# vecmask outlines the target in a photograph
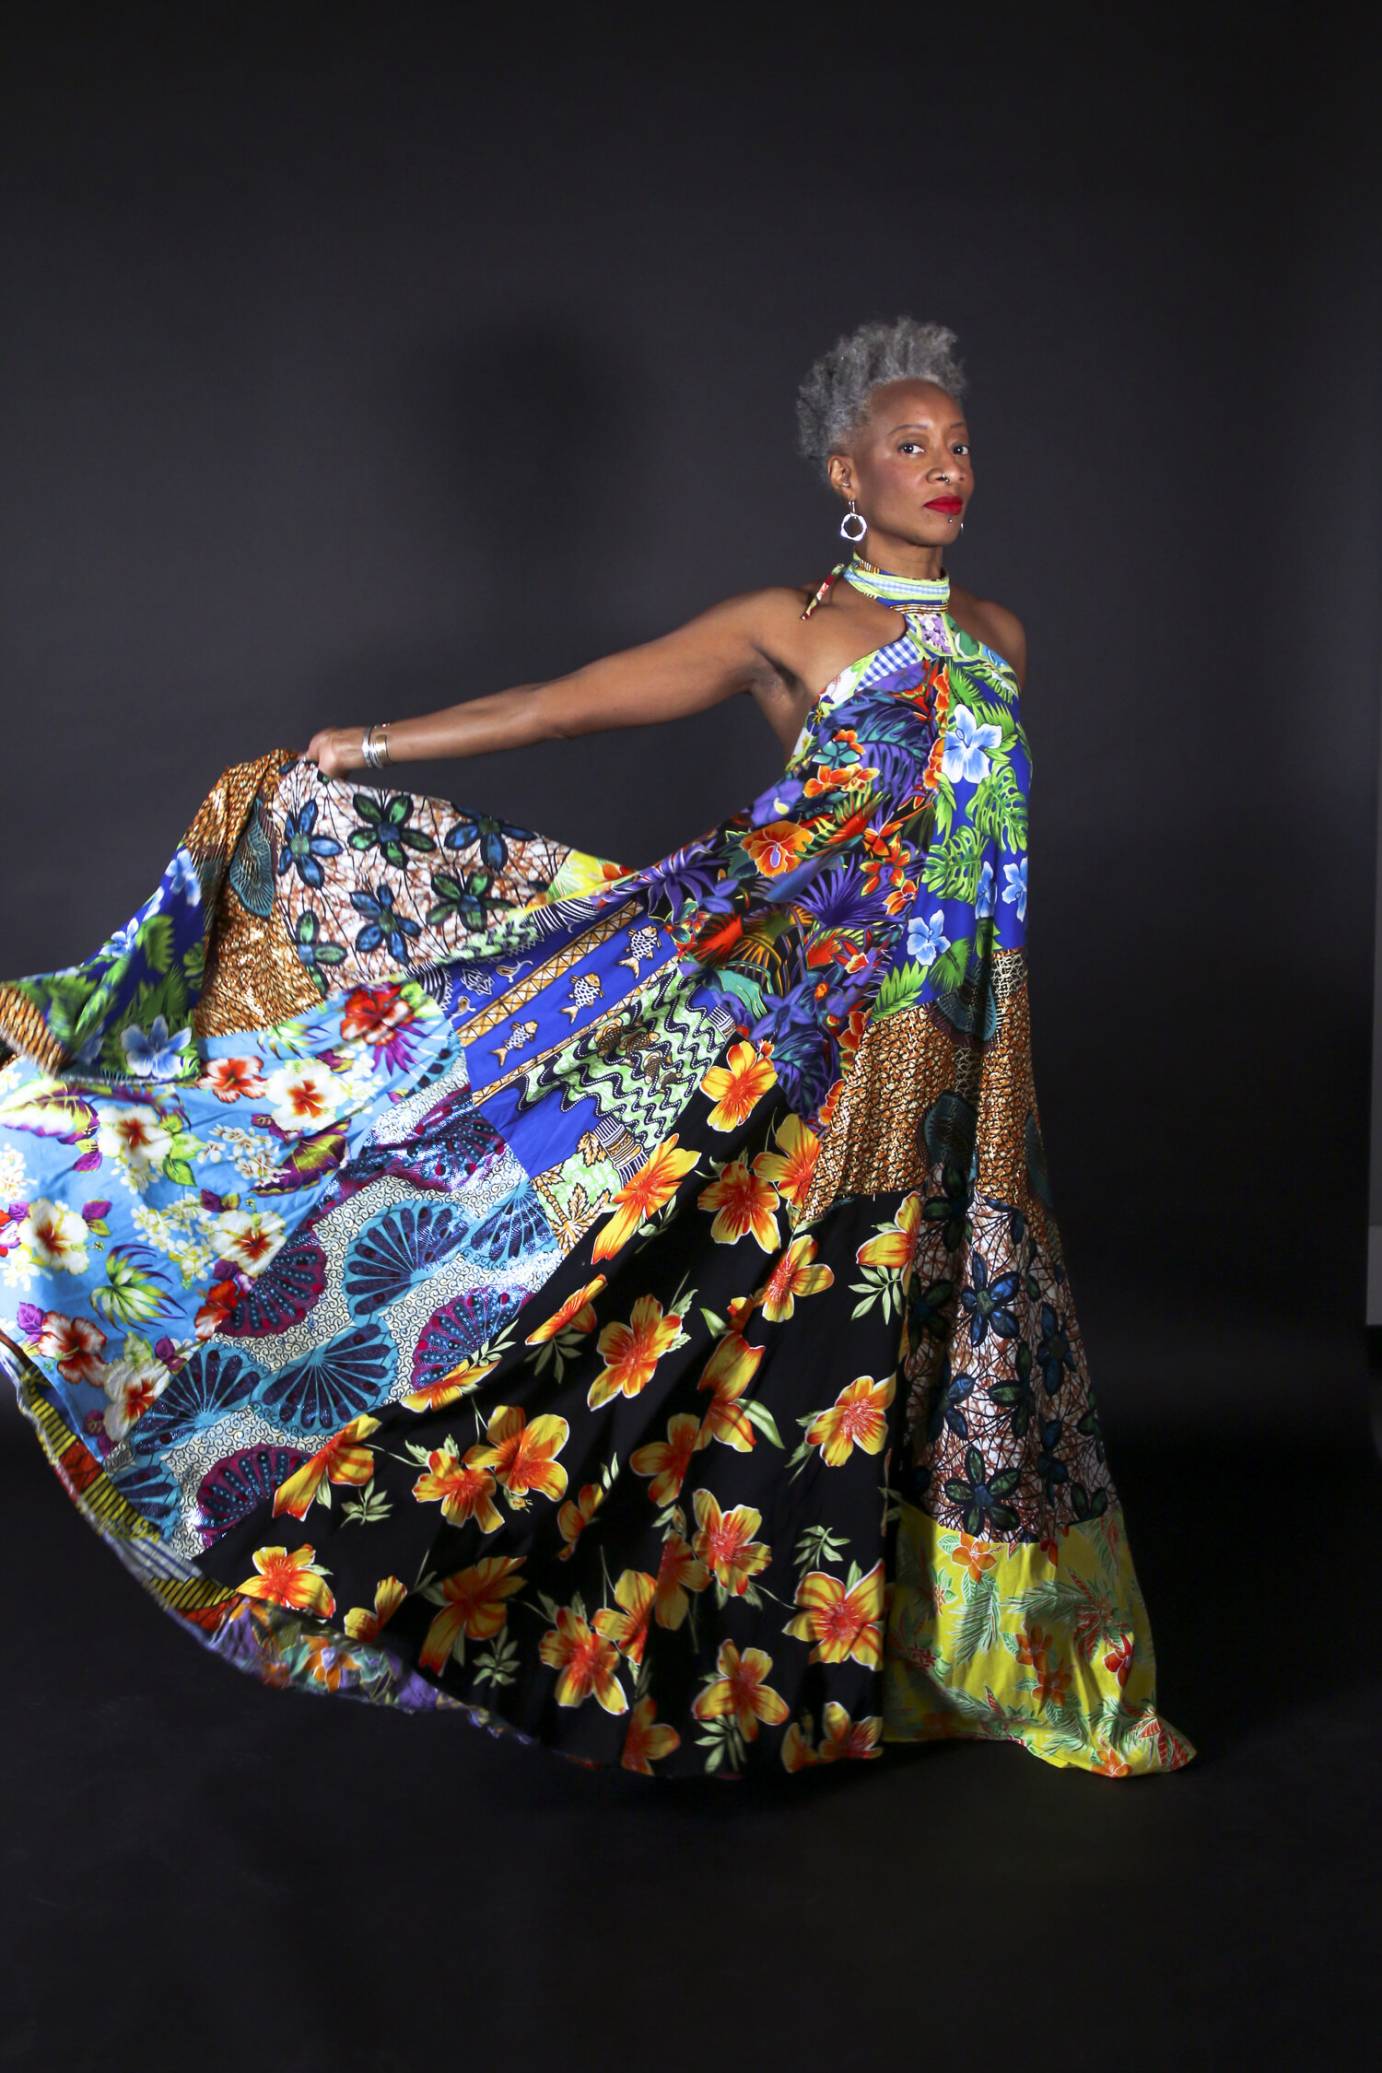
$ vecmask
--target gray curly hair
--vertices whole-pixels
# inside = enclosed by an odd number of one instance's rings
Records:
[[[844,336],[815,361],[799,387],[796,404],[799,453],[828,480],[828,454],[842,449],[867,417],[872,388],[891,381],[906,379],[934,382],[958,400],[965,391],[964,367],[955,354],[956,334],[943,324],[900,316],[891,322],[869,321]]]

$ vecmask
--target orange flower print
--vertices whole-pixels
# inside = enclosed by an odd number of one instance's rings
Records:
[[[358,1642],[364,1643],[374,1640],[398,1610],[407,1595],[406,1587],[397,1576],[389,1575],[379,1580],[375,1589],[373,1610],[357,1606],[347,1611],[344,1623],[347,1633]]]
[[[396,1030],[415,1020],[415,1011],[396,985],[385,984],[375,987],[362,986],[352,989],[345,1002],[340,1026],[343,1039],[363,1038],[367,1043],[377,1045],[388,1042]]]
[[[772,1062],[749,1041],[739,1041],[730,1048],[724,1065],[712,1066],[700,1081],[700,1089],[713,1098],[714,1104],[706,1119],[710,1127],[719,1131],[730,1131],[745,1122],[758,1102],[778,1081]]]
[[[1044,1651],[1035,1666],[1035,1698],[1041,1707],[1067,1704],[1072,1682],[1072,1666],[1068,1663],[1052,1664]]]
[[[315,1561],[315,1547],[305,1544],[290,1553],[283,1545],[264,1546],[255,1550],[252,1557],[257,1574],[236,1586],[241,1596],[306,1611],[316,1617],[329,1618],[335,1610],[335,1598],[324,1579],[329,1572]]]
[[[697,1152],[679,1150],[675,1131],[659,1144],[644,1165],[611,1199],[613,1212],[597,1234],[592,1250],[593,1264],[613,1256],[648,1218],[668,1203],[676,1193],[679,1182],[698,1162]]]
[[[522,1588],[525,1580],[518,1573],[524,1557],[488,1557],[445,1578],[438,1587],[442,1608],[431,1623],[418,1659],[421,1668],[440,1673],[454,1653],[462,1660],[464,1639],[489,1640],[499,1633],[507,1619],[507,1598]]]
[[[711,1580],[709,1570],[695,1553],[681,1532],[673,1530],[665,1537],[655,1586],[654,1617],[658,1626],[675,1630],[683,1624],[689,1610],[688,1592],[700,1592],[707,1588]]]
[[[651,1380],[660,1359],[670,1349],[685,1342],[689,1335],[682,1331],[682,1316],[676,1312],[663,1313],[661,1303],[653,1295],[642,1295],[635,1300],[628,1323],[612,1322],[603,1328],[595,1345],[606,1364],[588,1388],[587,1405],[594,1410],[619,1393],[630,1399],[637,1396]]]
[[[905,1197],[890,1224],[879,1228],[875,1235],[858,1248],[855,1259],[860,1265],[884,1267],[894,1271],[908,1269],[912,1266],[921,1233],[923,1208],[921,1196],[916,1192]]]
[[[795,1718],[790,1721],[783,1738],[780,1751],[782,1763],[789,1772],[795,1773],[817,1762],[816,1751],[809,1734],[810,1715],[805,1729]]]
[[[784,1321],[794,1315],[796,1300],[821,1292],[833,1285],[835,1273],[827,1264],[815,1264],[818,1245],[814,1238],[803,1234],[794,1240],[778,1261],[757,1297],[765,1319],[773,1323]]]
[[[202,1090],[213,1092],[221,1102],[229,1103],[242,1098],[258,1098],[264,1094],[265,1088],[261,1073],[262,1059],[257,1056],[247,1058],[235,1057],[220,1057],[208,1061],[206,1072],[197,1084]]]
[[[776,1726],[789,1716],[787,1701],[765,1681],[772,1669],[772,1658],[760,1648],[750,1647],[741,1653],[733,1641],[724,1639],[717,1654],[717,1675],[709,1680],[693,1702],[692,1711],[697,1718],[705,1720],[732,1715],[745,1741],[757,1739],[760,1722]]]
[[[359,1669],[358,1659],[342,1646],[338,1640],[329,1636],[309,1636],[306,1641],[306,1662],[312,1681],[328,1691],[339,1691],[343,1672]]]
[[[629,1711],[629,1698],[618,1680],[618,1653],[614,1646],[594,1631],[585,1619],[564,1606],[558,1611],[556,1624],[542,1635],[538,1651],[544,1664],[561,1671],[555,1688],[558,1705],[577,1706],[593,1695],[605,1712],[618,1715]]]
[[[503,1523],[501,1514],[493,1501],[495,1477],[483,1468],[463,1462],[450,1448],[433,1449],[428,1456],[428,1468],[412,1485],[412,1495],[418,1503],[441,1501],[443,1519],[459,1527],[473,1518],[485,1534],[493,1532]]]
[[[856,729],[837,729],[831,737],[830,761],[823,756],[815,761],[812,774],[803,784],[803,796],[815,797],[838,788],[859,789],[879,776],[878,767],[865,764]]]
[[[698,1389],[712,1391],[712,1400],[703,1416],[696,1444],[700,1449],[717,1440],[743,1453],[755,1445],[754,1427],[740,1399],[754,1377],[766,1349],[749,1345],[739,1333],[730,1330],[721,1336],[699,1379]]]
[[[742,838],[743,848],[760,874],[766,876],[779,876],[793,869],[812,841],[812,827],[787,820],[776,820],[759,828],[746,831]]]
[[[774,1134],[775,1150],[762,1151],[753,1159],[753,1170],[756,1176],[774,1186],[782,1197],[795,1205],[804,1201],[812,1182],[821,1151],[820,1140],[796,1114],[788,1114],[778,1126]]]
[[[848,1586],[838,1578],[818,1569],[808,1572],[799,1583],[795,1600],[800,1609],[786,1625],[785,1632],[813,1643],[809,1658],[811,1662],[839,1663],[851,1658],[871,1669],[882,1665],[880,1622],[884,1601],[884,1566],[881,1557],[868,1572]]]
[[[657,1722],[655,1702],[650,1696],[640,1699],[631,1713],[620,1760],[622,1767],[649,1775],[653,1764],[681,1745],[681,1736],[670,1724]]]
[[[772,1554],[769,1545],[751,1538],[763,1521],[761,1513],[752,1507],[740,1505],[724,1513],[715,1497],[706,1489],[697,1489],[693,1500],[698,1529],[693,1545],[697,1555],[703,1560],[717,1582],[736,1595],[744,1595],[753,1576],[767,1566]]]
[[[847,1462],[856,1446],[872,1456],[880,1453],[887,1431],[886,1407],[895,1399],[895,1376],[876,1382],[867,1374],[854,1379],[839,1392],[833,1405],[817,1415],[805,1432],[805,1444],[819,1446],[825,1466],[838,1467]]]
[[[756,1296],[741,1296],[731,1297],[726,1306],[726,1317],[729,1328],[736,1332],[742,1333],[746,1329],[756,1307]]]
[[[592,1329],[596,1321],[593,1299],[607,1286],[607,1278],[602,1273],[571,1294],[557,1311],[527,1336],[524,1343],[531,1346],[551,1341],[568,1328],[583,1333]]]
[[[838,1040],[839,1055],[843,1063],[849,1064],[857,1051],[869,1022],[869,1014],[866,1009],[857,1007],[852,1009],[839,1031]],[[843,1086],[843,1079],[835,1082],[827,1103],[817,1113],[817,1120],[823,1127],[833,1120],[834,1110]]]
[[[856,1723],[840,1703],[832,1700],[826,1703],[823,1712],[824,1735],[817,1751],[817,1760],[825,1762],[847,1759],[870,1759],[881,1755],[882,1718],[878,1715],[866,1716]]]
[[[867,1760],[881,1755],[882,1718],[878,1715],[867,1716],[856,1723],[840,1702],[831,1700],[825,1705],[823,1719],[824,1734],[818,1746],[810,1738],[812,1716],[807,1714],[804,1727],[794,1718],[784,1735],[781,1754],[784,1767],[790,1771],[796,1771],[813,1764],[850,1759]]]
[[[1113,1777],[1129,1775],[1132,1767],[1118,1755],[1109,1744],[1097,1744],[1098,1761],[1092,1765],[1092,1771]]]
[[[985,1541],[960,1531],[955,1547],[949,1551],[949,1560],[967,1572],[973,1580],[978,1581],[984,1573],[994,1567],[998,1558],[996,1553]]]
[[[575,1500],[568,1499],[559,1506],[557,1514],[558,1528],[566,1545],[559,1552],[559,1559],[569,1560],[574,1553],[580,1535],[591,1521],[605,1494],[603,1486],[595,1483],[582,1484]]]
[[[635,1664],[642,1661],[656,1589],[656,1579],[650,1574],[627,1567],[614,1585],[613,1594],[618,1609],[606,1606],[596,1610],[594,1628]]]
[[[506,1491],[511,1507],[525,1509],[528,1493],[534,1491],[553,1500],[562,1497],[567,1487],[567,1471],[555,1458],[570,1437],[568,1420],[552,1414],[541,1414],[528,1423],[522,1407],[501,1405],[496,1406],[487,1424],[487,1442],[469,1446],[464,1459],[468,1467],[490,1470]]]
[[[1118,1677],[1119,1685],[1124,1685],[1133,1666],[1135,1644],[1133,1635],[1125,1631],[1116,1647],[1103,1657],[1103,1667]]]
[[[1016,1639],[1015,1650],[1017,1662],[1035,1667],[1043,1662],[1055,1638],[1038,1624],[1034,1623],[1030,1628],[1021,1630]]]
[[[498,1356],[484,1357],[473,1355],[467,1357],[443,1375],[416,1391],[410,1392],[399,1400],[409,1411],[422,1412],[446,1407],[474,1389],[498,1363]]]
[[[912,861],[911,854],[895,835],[889,835],[886,830],[868,828],[863,831],[862,844],[864,855],[861,890],[872,896],[883,882],[897,888],[905,881],[907,865]]]
[[[678,1413],[669,1420],[666,1439],[645,1444],[631,1452],[628,1463],[637,1475],[653,1477],[648,1494],[651,1502],[660,1507],[672,1501],[678,1493],[693,1454],[697,1447],[701,1421],[690,1413]]]
[[[733,1244],[750,1232],[763,1251],[775,1251],[779,1237],[776,1215],[779,1199],[776,1189],[757,1177],[751,1170],[746,1158],[741,1156],[727,1163],[716,1180],[700,1190],[696,1201],[701,1209],[715,1212],[711,1227],[711,1237],[716,1243]]]
[[[348,1424],[275,1489],[272,1511],[275,1517],[284,1512],[300,1521],[327,1484],[362,1486],[370,1482],[374,1472],[374,1452],[368,1445],[362,1444],[368,1434],[379,1428],[380,1420],[363,1414]]]

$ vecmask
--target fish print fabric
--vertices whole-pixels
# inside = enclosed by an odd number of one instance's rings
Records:
[[[1031,1071],[1025,938],[1031,757],[1011,668],[939,608],[899,614],[899,636],[841,672],[818,698],[776,783],[699,839],[636,871],[441,799],[321,773],[284,750],[224,772],[141,910],[83,964],[0,986],[0,1350],[25,1413],[73,1501],[153,1597],[207,1647],[270,1684],[416,1710],[443,1707],[581,1762],[665,1777],[803,1770],[938,1737],[993,1738],[1113,1778],[1180,1768],[1195,1750],[1156,1710],[1154,1648],[1100,1427],[1054,1213]]]

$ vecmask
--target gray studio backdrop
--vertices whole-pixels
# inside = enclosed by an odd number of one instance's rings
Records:
[[[1373,1046],[1370,1115],[1369,1215],[1366,1302],[1366,1324],[1373,1332],[1382,1327],[1382,810],[1378,810],[1377,889],[1375,905]],[[1382,803],[1382,754],[1379,750],[1378,797]],[[1382,1445],[1382,1409],[1378,1414],[1378,1438]]]
[[[134,911],[219,769],[332,724],[399,716],[562,670],[663,631],[731,591],[821,577],[839,553],[838,508],[793,452],[793,389],[810,358],[862,318],[908,312],[954,325],[968,368],[978,490],[952,573],[1024,617],[1032,656],[1023,707],[1034,753],[1030,934],[1035,1067],[1058,1210],[1101,1401],[1124,1421],[1351,1417],[1365,1274],[1379,559],[1375,129],[1365,75],[1294,13],[1258,19],[1250,67],[1231,28],[1162,9],[1140,26],[1094,15],[1068,40],[1042,22],[901,38],[838,25],[828,44],[751,32],[654,56],[581,23],[505,56],[437,8],[309,33],[287,16],[251,55],[171,22],[155,50],[102,15],[78,38],[32,21],[3,93],[3,829],[0,971],[11,977],[76,961]],[[656,856],[749,798],[781,764],[768,729],[746,704],[685,721],[461,764],[407,766],[402,779],[634,863]]]

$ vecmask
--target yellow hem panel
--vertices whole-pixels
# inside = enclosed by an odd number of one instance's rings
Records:
[[[951,1738],[1016,1740],[1045,1761],[1118,1777],[1178,1769],[1194,1758],[1195,1746],[1155,1711],[1155,1648],[1118,1508],[1052,1532],[1051,1538],[1025,1544],[983,1539],[947,1527],[900,1500],[895,1571],[889,1586],[885,1653],[883,1741],[896,1743]]]

